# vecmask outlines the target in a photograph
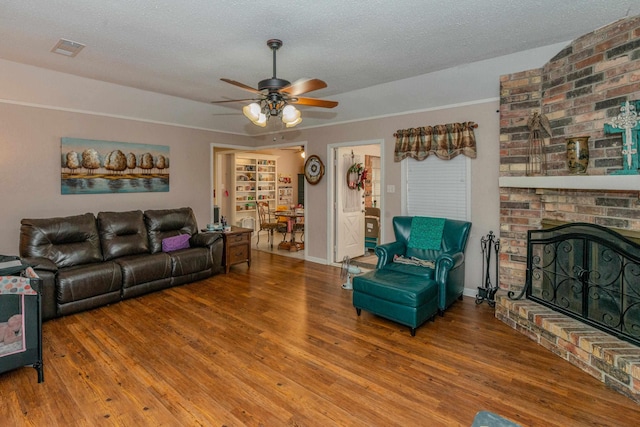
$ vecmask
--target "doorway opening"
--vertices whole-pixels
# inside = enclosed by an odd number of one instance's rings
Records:
[[[383,216],[379,213],[384,212],[383,181],[384,175],[383,171],[384,159],[383,140],[372,140],[337,144],[328,146],[329,156],[333,161],[329,176],[330,180],[328,200],[332,202],[332,208],[329,216],[328,251],[327,259],[334,264],[340,263],[347,257],[354,259],[370,254],[375,246],[382,241],[383,227]],[[375,260],[369,261],[375,264]]]
[[[306,259],[306,248],[301,239],[305,239],[304,228],[304,217],[305,194],[304,179],[300,179],[304,167],[306,142],[256,148],[236,146],[211,145],[211,186],[212,190],[211,209],[211,221],[215,222],[223,217],[228,225],[253,229],[252,240],[252,249],[303,259]],[[282,218],[284,226],[277,227],[273,232],[267,231],[261,227],[261,212],[268,212],[274,222]],[[275,214],[278,209],[297,212],[295,231],[287,228],[288,220]],[[282,249],[286,246],[280,243],[293,241],[295,235],[296,251]]]

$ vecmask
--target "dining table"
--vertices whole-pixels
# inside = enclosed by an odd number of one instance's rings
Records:
[[[287,220],[287,232],[291,234],[291,238],[288,242],[285,238],[278,246],[278,249],[282,249],[287,250],[293,252],[304,249],[304,243],[295,240],[295,234],[293,228],[294,223],[296,222],[297,218],[304,217],[304,211],[300,209],[296,209],[292,210],[278,210],[274,212],[276,218],[281,217],[285,217]]]

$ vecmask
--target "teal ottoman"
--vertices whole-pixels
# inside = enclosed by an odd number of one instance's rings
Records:
[[[433,319],[438,311],[438,287],[434,280],[383,269],[371,271],[363,275],[355,276],[353,280],[353,304],[359,317],[363,310],[410,327],[412,336],[415,336],[416,328],[429,319]]]

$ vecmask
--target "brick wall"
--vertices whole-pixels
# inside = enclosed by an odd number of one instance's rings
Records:
[[[559,53],[540,69],[525,71],[501,77],[500,138],[500,176],[525,176],[529,132],[527,121],[534,111],[544,113],[550,121],[553,134],[546,141],[547,175],[568,176],[565,137],[589,136],[590,161],[587,173],[591,175],[606,175],[617,169],[622,169],[622,134],[605,135],[604,124],[619,114],[622,102],[640,99],[640,17],[633,17],[615,22],[577,39]],[[502,187],[500,191],[500,288],[518,290],[525,284],[527,230],[540,228],[543,219],[570,222],[585,222],[627,230],[640,230],[640,191],[561,190]],[[527,300],[512,301],[499,294],[496,309],[496,317],[621,393],[640,403],[640,348],[606,335],[577,321]]]
[[[567,175],[565,138],[572,136],[589,136],[590,161],[587,173],[591,175],[605,175],[616,169],[622,169],[621,134],[604,134],[604,124],[620,113],[620,105],[627,100],[640,100],[640,16],[620,20],[576,39],[541,68],[502,76],[500,80],[501,101],[500,114],[500,176],[525,176],[529,132],[527,121],[534,111],[543,112],[551,122],[552,136],[546,139],[545,155],[547,164],[547,175]],[[541,220],[546,218],[570,222],[580,221],[624,229],[640,230],[640,192],[556,190],[500,188],[501,223],[500,286],[504,288],[518,288],[524,285],[526,262],[526,240],[527,230],[540,227]]]

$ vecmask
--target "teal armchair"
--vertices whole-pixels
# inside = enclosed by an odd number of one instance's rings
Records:
[[[422,278],[435,281],[438,289],[438,311],[440,315],[457,299],[461,299],[464,289],[465,275],[464,254],[472,223],[465,221],[445,219],[441,234],[441,241],[438,249],[422,249],[410,244],[412,229],[413,219],[418,217],[404,216],[393,217],[393,227],[396,240],[393,242],[377,246],[375,252],[378,258],[377,269],[402,273],[415,278]],[[396,256],[402,256],[406,259],[410,259],[432,261],[433,266],[412,265],[393,261]]]

